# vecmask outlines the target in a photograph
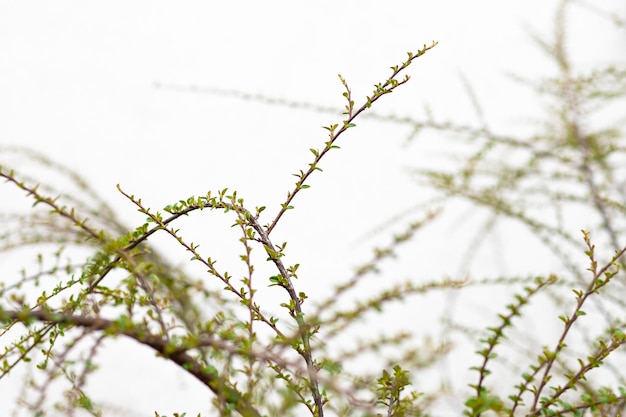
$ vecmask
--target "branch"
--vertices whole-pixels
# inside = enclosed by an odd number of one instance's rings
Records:
[[[238,390],[231,385],[227,385],[214,368],[209,365],[204,366],[184,351],[173,349],[171,344],[161,337],[151,333],[145,329],[136,327],[131,323],[126,322],[121,319],[114,321],[97,317],[89,317],[55,313],[42,309],[30,311],[0,311],[0,322],[18,321],[27,325],[33,321],[38,321],[50,323],[57,325],[64,324],[75,326],[116,335],[124,335],[142,344],[150,347],[165,358],[172,361],[194,376],[213,391],[217,396],[233,406],[243,417],[261,417],[261,415]]]
[[[354,103],[351,99],[351,92],[343,78],[340,78],[347,91],[343,94],[347,99],[349,104],[346,107],[346,113],[347,117],[342,123],[341,127],[337,130],[339,125],[335,124],[324,128],[329,131],[329,139],[325,144],[323,151],[312,149],[311,150],[315,157],[312,163],[309,164],[309,169],[305,172],[301,171],[297,174],[298,180],[294,189],[288,193],[286,201],[281,205],[281,209],[273,220],[267,227],[267,234],[269,235],[285,212],[292,207],[291,204],[296,194],[303,188],[309,188],[304,183],[313,172],[320,169],[318,165],[323,156],[330,150],[337,147],[335,144],[336,140],[348,129],[355,126],[353,122],[361,113],[370,108],[372,104],[384,95],[390,93],[401,85],[406,83],[411,78],[407,75],[400,82],[394,78],[398,75],[410,65],[414,59],[418,58],[437,45],[437,42],[433,42],[430,46],[426,45],[415,53],[408,53],[408,59],[401,65],[392,67],[393,73],[384,83],[375,85],[375,89],[372,96],[366,96],[366,102],[354,112]]]

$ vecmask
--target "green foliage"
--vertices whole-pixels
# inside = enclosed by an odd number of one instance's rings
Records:
[[[573,2],[562,1],[555,20],[555,36],[551,42],[537,38],[539,45],[557,65],[559,76],[529,83],[540,97],[548,97],[550,111],[541,130],[525,138],[497,133],[486,123],[474,92],[470,91],[480,126],[465,126],[429,117],[425,120],[375,114],[377,101],[409,81],[407,66],[437,45],[424,46],[399,65],[357,105],[346,80],[339,76],[346,102],[342,120],[323,127],[328,137],[319,148],[310,148],[312,158],[281,202],[251,209],[237,192],[224,188],[173,202],[159,212],[118,186],[118,190],[146,220],[129,231],[112,208],[74,172],[31,150],[5,148],[53,171],[79,191],[68,195],[52,179],[49,183],[33,181],[13,167],[0,166],[0,175],[8,186],[28,196],[34,205],[30,211],[1,217],[0,254],[22,249],[37,251],[35,262],[13,280],[3,277],[0,286],[0,340],[0,379],[21,366],[30,371],[22,400],[24,409],[39,417],[54,412],[70,415],[79,410],[94,416],[103,415],[103,405],[94,401],[87,382],[98,369],[98,356],[106,341],[122,337],[141,343],[206,386],[215,414],[250,416],[425,416],[436,412],[441,402],[462,399],[465,416],[618,416],[626,413],[625,294],[623,266],[626,207],[623,162],[626,150],[622,125],[596,126],[593,117],[613,103],[625,104],[626,70],[615,65],[577,74],[565,47],[566,12]],[[300,263],[287,264],[288,244],[273,240],[272,231],[295,205],[297,194],[309,188],[309,178],[321,169],[325,155],[338,147],[338,139],[362,117],[411,126],[415,133],[452,137],[451,165],[415,169],[417,178],[440,196],[426,205],[422,219],[411,222],[385,246],[373,249],[372,257],[316,304],[297,284]],[[556,272],[538,277],[507,276],[495,278],[397,282],[351,304],[343,299],[427,225],[440,219],[448,207],[462,200],[488,216],[474,245],[478,248],[498,223],[521,224],[561,263]],[[476,288],[486,291],[495,284],[507,287],[509,300],[492,325],[467,326],[448,316],[445,331],[469,334],[480,346],[472,381],[463,390],[442,386],[418,393],[430,368],[454,352],[452,342],[415,341],[407,331],[363,338],[352,349],[342,346],[339,338],[374,313],[416,295]],[[236,233],[241,271],[233,272],[184,234],[183,219],[205,213],[220,213]],[[173,241],[193,266],[206,273],[199,277],[147,244],[158,235]],[[553,318],[561,329],[539,344],[524,319],[538,309],[542,324]],[[349,362],[364,361],[370,354],[383,358],[382,371],[352,370]],[[280,290],[283,298],[274,306],[259,296],[266,289]],[[60,385],[66,395],[50,400],[50,392]],[[579,238],[581,211],[585,217],[584,237]],[[44,245],[55,248],[51,256],[38,248]],[[290,104],[283,100],[267,99],[271,103]],[[327,111],[306,103],[300,106]]]
[[[63,379],[67,385],[65,400],[53,403],[58,410],[82,409],[93,415],[101,415],[101,410],[85,389],[88,377],[96,371],[96,356],[104,340],[124,336],[150,348],[160,357],[182,368],[213,392],[213,407],[222,416],[296,415],[306,409],[312,416],[323,416],[325,410],[350,415],[368,414],[382,404],[388,408],[388,415],[413,415],[419,410],[416,393],[401,398],[400,393],[410,384],[409,371],[395,366],[392,377],[385,372],[380,380],[366,373],[352,374],[344,368],[332,341],[371,310],[380,310],[382,305],[436,289],[456,288],[462,283],[446,280],[419,285],[402,282],[353,306],[335,303],[338,298],[375,270],[376,265],[393,254],[394,248],[409,241],[416,231],[435,216],[429,213],[423,221],[412,223],[403,234],[396,236],[387,248],[374,251],[373,260],[357,270],[355,276],[337,287],[331,300],[320,303],[318,310],[303,308],[308,294],[295,288],[299,264],[284,264],[288,243],[274,243],[270,233],[294,203],[297,194],[310,186],[306,182],[313,173],[320,170],[322,159],[345,132],[356,125],[354,121],[381,98],[407,82],[410,76],[396,79],[416,59],[434,47],[435,43],[409,55],[384,82],[376,84],[374,92],[356,107],[346,80],[340,77],[347,103],[342,122],[325,127],[329,136],[321,149],[311,149],[314,161],[296,175],[297,181],[268,223],[262,224],[265,206],[249,210],[237,192],[225,189],[179,200],[157,212],[118,186],[119,191],[147,220],[128,232],[116,218],[114,212],[74,173],[33,152],[15,147],[6,151],[26,154],[29,158],[66,176],[84,194],[72,197],[54,190],[54,184],[32,185],[14,170],[0,166],[0,176],[34,201],[32,215],[9,218],[20,233],[18,241],[5,240],[3,251],[47,243],[61,245],[51,269],[39,254],[40,271],[1,288],[0,320],[4,323],[1,337],[6,338],[21,323],[27,326],[16,341],[5,346],[0,377],[6,376],[15,366],[35,361],[37,370],[48,376],[43,383],[33,378],[29,382],[36,394],[24,396],[25,407],[38,415],[46,415],[47,393]],[[224,270],[194,242],[188,241],[178,225],[181,219],[204,211],[220,212],[232,219],[232,227],[239,232],[240,260],[245,269],[242,277]],[[170,237],[211,279],[195,279],[183,269],[170,265],[168,259],[147,244],[156,234]],[[404,339],[402,335],[377,338],[342,356],[353,359]],[[265,286],[283,289],[282,312],[257,300],[256,293]],[[90,250],[86,261],[60,265],[61,254],[72,255],[62,247],[71,244]],[[44,280],[58,283],[51,291],[45,290],[33,301],[24,287]],[[353,389],[344,387],[346,381],[360,379],[368,382],[370,397],[357,398]],[[264,261],[273,267],[274,274],[259,281],[255,270]],[[431,352],[434,359],[446,352]],[[85,357],[81,344],[89,346]]]
[[[420,408],[415,405],[416,400],[420,397],[420,394],[414,391],[408,394],[408,396],[401,396],[404,389],[411,384],[409,372],[398,365],[393,367],[393,375],[384,369],[382,375],[377,381],[377,404],[384,406],[387,412],[384,415],[389,416],[401,417],[408,416],[417,416],[422,415]],[[380,412],[377,416],[383,416]]]

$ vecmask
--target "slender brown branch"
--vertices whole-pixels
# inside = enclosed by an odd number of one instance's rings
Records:
[[[289,209],[294,198],[301,189],[310,175],[317,170],[319,170],[318,165],[320,161],[328,151],[336,147],[335,142],[345,131],[354,126],[353,121],[382,96],[391,92],[401,85],[405,84],[410,78],[408,75],[401,81],[394,79],[411,64],[413,60],[423,55],[429,50],[436,46],[438,42],[434,42],[429,46],[426,45],[415,54],[409,53],[409,58],[400,66],[393,67],[393,73],[383,84],[375,85],[376,89],[371,97],[366,97],[366,102],[353,112],[352,109],[353,103],[349,100],[350,111],[347,118],[343,121],[341,126],[335,125],[327,128],[329,131],[329,140],[325,142],[325,146],[323,150],[316,153],[313,163],[310,163],[307,171],[301,173],[294,189],[288,193],[287,199],[281,206],[281,208],[275,218],[267,227],[267,233],[269,236],[285,212]],[[335,132],[336,127],[340,128]]]
[[[6,322],[18,321],[27,323],[34,320],[56,324],[67,324],[97,331],[108,332],[126,336],[142,344],[151,348],[167,359],[171,360],[211,389],[218,397],[223,398],[237,410],[243,417],[261,417],[261,415],[239,391],[233,386],[227,385],[214,368],[200,364],[197,360],[184,351],[173,349],[170,343],[162,337],[151,333],[143,328],[137,328],[126,323],[120,323],[99,317],[90,317],[67,314],[60,314],[41,309],[30,311],[0,311],[0,321]]]

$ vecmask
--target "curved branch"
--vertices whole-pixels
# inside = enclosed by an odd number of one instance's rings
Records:
[[[225,383],[216,370],[210,366],[204,366],[185,351],[172,349],[171,343],[161,337],[151,333],[144,329],[138,329],[130,325],[98,317],[89,317],[67,314],[54,313],[43,309],[38,309],[31,311],[0,311],[0,320],[3,322],[18,321],[26,323],[33,321],[40,321],[55,324],[65,324],[117,335],[123,335],[151,348],[167,359],[171,360],[211,389],[217,396],[233,406],[243,417],[261,417],[261,415],[235,387]]]

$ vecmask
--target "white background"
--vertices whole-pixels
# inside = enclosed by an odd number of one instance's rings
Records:
[[[134,226],[144,221],[114,188],[117,183],[155,209],[183,198],[229,187],[238,191],[251,207],[265,204],[272,215],[295,180],[290,174],[305,168],[311,157],[308,148],[320,148],[327,136],[320,126],[339,122],[344,101],[337,73],[341,73],[351,86],[357,106],[406,54],[436,40],[440,44],[409,67],[410,83],[382,100],[375,111],[424,118],[426,105],[441,119],[470,124],[475,118],[459,75],[465,76],[478,93],[492,126],[504,133],[524,133],[543,112],[531,95],[505,77],[507,71],[531,78],[556,74],[556,69],[529,39],[529,32],[550,37],[556,1],[449,0],[424,2],[326,1],[311,2],[111,1],[0,1],[0,145],[30,146],[76,169]],[[389,234],[371,234],[388,219],[423,200],[428,191],[420,189],[406,176],[406,168],[429,162],[423,150],[435,148],[440,138],[435,132],[421,135],[417,146],[404,144],[410,128],[361,119],[322,164],[324,172],[315,176],[273,236],[278,241],[289,240],[289,258],[302,264],[301,288],[321,293],[369,255],[371,247]],[[187,411],[189,416],[205,410],[206,393],[192,380],[162,366],[144,349],[121,343],[103,357],[103,373],[93,382],[94,397],[121,406],[124,415],[148,415]],[[619,37],[609,21],[574,5],[568,29],[573,60],[582,70],[624,59],[625,34]],[[434,279],[459,272],[459,265],[446,262],[450,235],[456,240],[472,230],[457,220],[406,251],[416,270],[402,270],[386,278]],[[247,92],[337,108],[337,115],[293,109],[234,98],[156,88],[155,83],[202,86]],[[550,267],[518,256],[501,263],[508,269],[523,272],[546,272]],[[4,411],[20,380],[14,377],[0,381],[0,413]],[[618,0],[594,2],[601,10],[626,12]],[[218,250],[220,241],[197,230],[207,248]],[[8,196],[7,184],[0,186],[0,203]],[[529,249],[527,255],[536,259],[542,255]],[[490,265],[476,273],[493,272]]]

